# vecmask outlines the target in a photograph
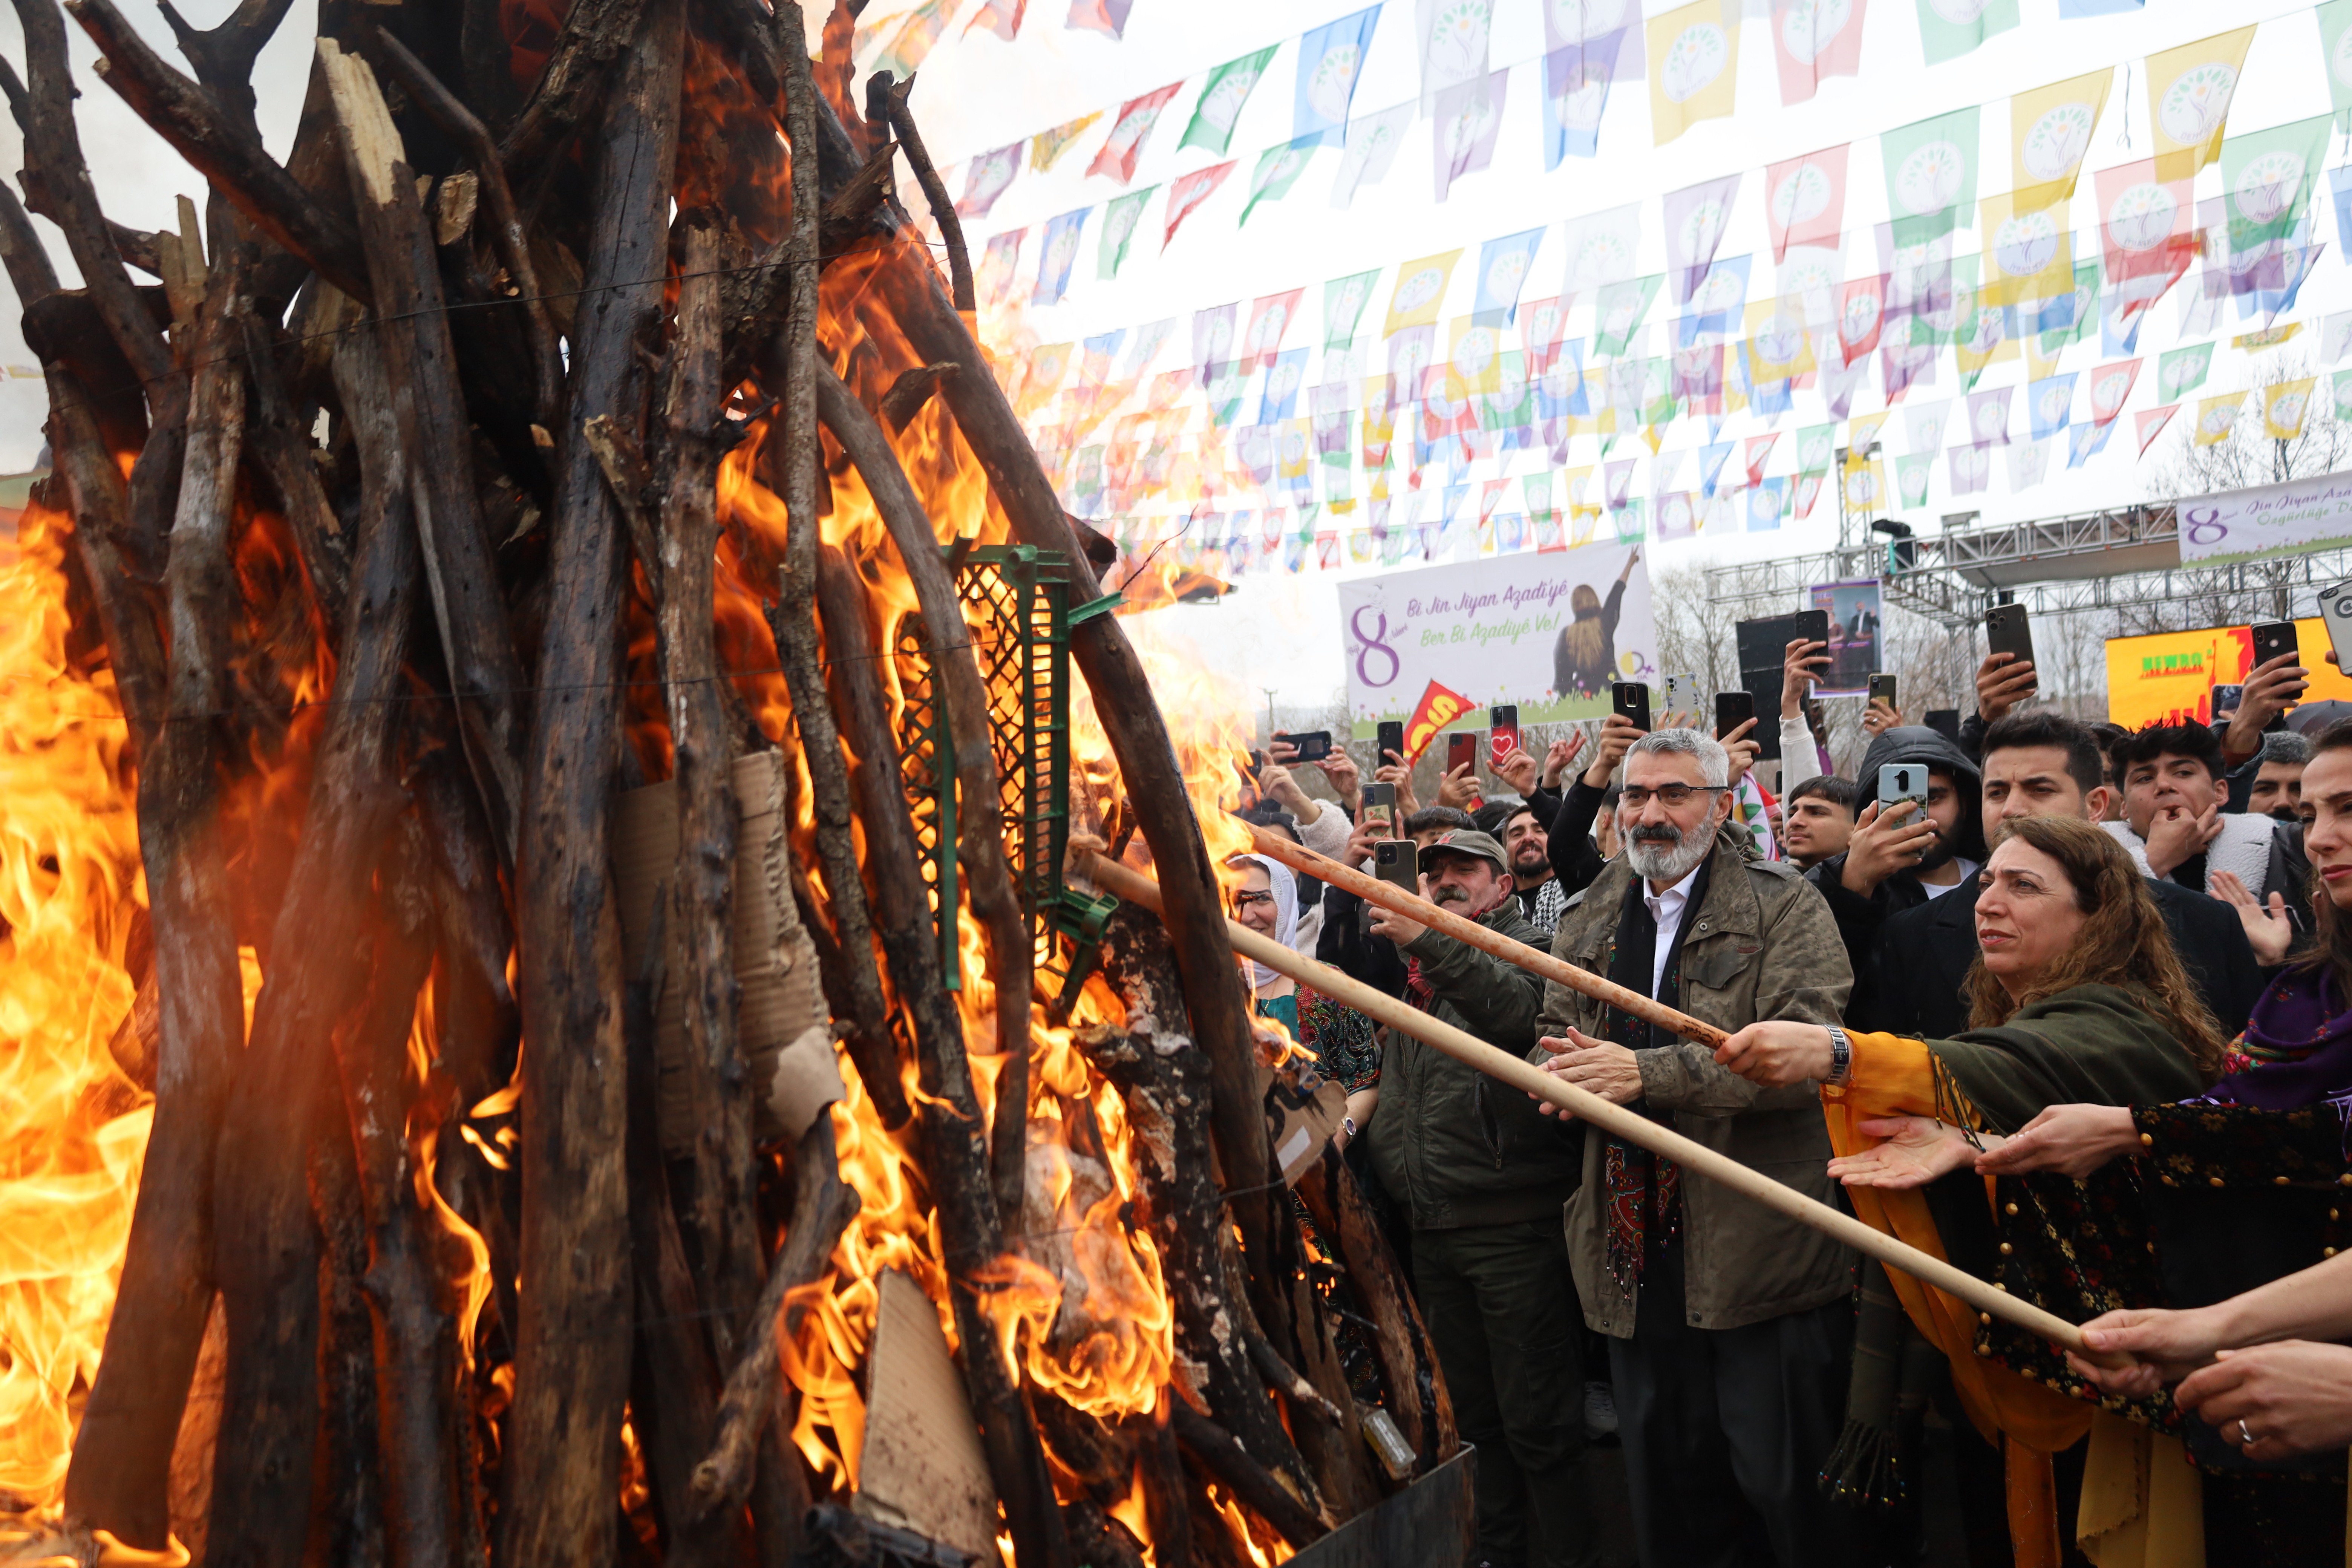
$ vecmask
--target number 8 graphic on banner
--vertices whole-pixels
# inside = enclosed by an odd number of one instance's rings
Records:
[[[2187,526],[2188,542],[2202,547],[2218,543],[2228,536],[2228,527],[2220,521],[2220,509],[2213,507],[2188,508],[2183,514]]]
[[[1401,672],[1401,658],[1381,639],[1391,634],[1384,611],[1378,612],[1379,625],[1376,630],[1368,634],[1361,626],[1361,616],[1374,606],[1360,605],[1350,616],[1350,630],[1360,645],[1356,660],[1356,671],[1359,678],[1368,688],[1382,688],[1393,682]],[[1376,654],[1385,658],[1389,666],[1387,674],[1376,679],[1369,673],[1368,661]]]

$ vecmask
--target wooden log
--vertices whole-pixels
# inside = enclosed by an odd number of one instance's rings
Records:
[[[551,437],[562,426],[564,385],[560,345],[532,258],[529,237],[494,139],[481,121],[394,36],[361,17],[371,52],[443,132],[465,149],[478,177],[493,246],[509,281],[509,295],[525,310],[538,426]]]
[[[331,638],[340,635],[350,583],[350,542],[326,494],[308,434],[298,426],[277,363],[272,329],[257,317],[247,317],[245,334],[247,369],[254,387],[254,415],[248,428],[248,444],[278,496],[289,531],[293,533],[320,622]]]
[[[374,1329],[364,1281],[369,1264],[368,1231],[352,1131],[341,1094],[321,1074],[308,1152],[310,1190],[322,1241],[319,1283],[320,1438],[317,1484],[320,1498],[306,1553],[311,1560],[362,1568],[389,1568],[391,1555],[384,1515]],[[206,1546],[184,1539],[195,1563]],[[213,1465],[206,1464],[205,1479],[209,1487]]]
[[[1320,1238],[1340,1261],[1373,1326],[1373,1344],[1389,1394],[1388,1408],[1425,1470],[1445,1460],[1459,1443],[1442,1373],[1407,1280],[1372,1211],[1336,1148],[1327,1144],[1316,1163],[1303,1174],[1296,1189],[1306,1205]]]
[[[1199,1368],[1199,1393],[1211,1410],[1269,1466],[1280,1469],[1302,1498],[1315,1495],[1311,1479],[1248,1354],[1244,1307],[1228,1290],[1222,1247],[1226,1204],[1211,1167],[1210,1064],[1189,1037],[1182,993],[1161,925],[1135,910],[1115,913],[1102,941],[1104,973],[1125,1005],[1127,1025],[1080,1035],[1079,1043],[1090,1059],[1122,1091],[1143,1157],[1139,1173],[1185,1359]]]
[[[691,1222],[700,1260],[714,1348],[721,1361],[730,1361],[761,1283],[763,1261],[754,1207],[751,1089],[737,1023],[739,997],[733,942],[733,879],[738,813],[732,784],[733,743],[722,700],[713,630],[719,409],[717,237],[708,221],[686,222],[675,337],[656,416],[664,424],[658,559],[648,574],[656,592],[658,640],[678,792],[678,845],[670,881],[671,983],[679,989],[689,1096],[697,1120]]]
[[[698,1510],[691,1500],[693,1468],[709,1447],[715,1431],[719,1376],[706,1337],[696,1331],[703,1314],[678,1228],[658,1135],[659,1074],[654,1017],[667,944],[657,939],[647,945],[644,968],[629,981],[626,1018],[630,1103],[626,1158],[638,1362],[644,1373],[632,1390],[632,1413],[667,1532],[666,1560],[674,1568],[740,1561],[746,1540],[740,1510]],[[656,900],[653,915],[656,929],[667,923],[664,901]]]
[[[1167,921],[1196,1039],[1214,1068],[1216,1138],[1226,1185],[1239,1194],[1232,1206],[1251,1259],[1270,1259],[1281,1204],[1273,1181],[1247,1000],[1223,934],[1223,901],[1166,725],[1138,657],[1114,616],[1097,616],[1073,630],[1069,643],[1118,765],[1122,786],[1142,826],[1167,896]],[[1070,560],[1074,597],[1099,593],[1085,555],[1009,402],[992,376],[975,374],[945,381],[940,393],[1021,541],[1064,552]],[[986,364],[969,328],[940,289],[937,272],[905,249],[875,276],[877,294],[923,362]],[[1281,1283],[1252,1262],[1252,1303],[1277,1344],[1289,1339],[1288,1309]]]
[[[1119,1427],[1136,1455],[1134,1479],[1142,1495],[1148,1529],[1157,1562],[1185,1565],[1192,1563],[1187,1485],[1180,1449],[1171,1425],[1170,1406],[1178,1396],[1164,1386],[1159,1393],[1157,1409],[1124,1417]]]
[[[639,38],[649,0],[584,0],[566,12],[559,36],[521,112],[501,140],[499,153],[509,177],[540,174],[557,147],[600,103],[599,83],[610,67]]]
[[[226,114],[210,94],[170,67],[152,49],[109,0],[68,0],[68,10],[102,51],[95,70],[152,129],[184,158],[263,235],[354,299],[374,303],[360,237],[348,218],[324,205],[264,149],[257,135]]]
[[[2087,1359],[2098,1358],[2085,1347],[2078,1326],[1722,1154],[1628,1107],[1616,1105],[1324,964],[1303,957],[1234,921],[1227,923],[1234,951],[1283,973],[1388,1026],[1413,1036],[1507,1085],[1729,1188],[1960,1300],[1979,1313],[1990,1314]],[[1150,879],[1080,847],[1073,849],[1074,865],[1097,886],[1148,905],[1157,895]]]
[[[850,1027],[845,1041],[867,1094],[886,1129],[902,1128],[913,1114],[900,1080],[898,1050],[889,1030],[863,878],[853,847],[850,784],[834,713],[826,700],[815,615],[821,460],[816,398],[818,286],[819,160],[795,155],[791,165],[792,232],[789,237],[787,309],[780,355],[766,377],[779,404],[782,438],[774,440],[768,481],[787,505],[787,537],[778,569],[778,599],[769,615],[814,795],[815,836],[848,1007],[835,1010]],[[817,95],[803,47],[783,49],[787,136],[797,150],[815,147]],[[796,0],[780,0],[775,11],[777,29],[786,41],[798,39],[803,18]],[[812,932],[823,931],[824,922],[810,920]]]
[[[1393,910],[1493,955],[1711,1049],[1729,1037],[1727,1033],[1643,994],[1559,960],[1547,952],[1513,940],[1452,911],[1250,823],[1255,848],[1302,873],[1343,889],[1372,903]]]
[[[433,960],[430,895],[418,884],[423,835],[412,819],[394,837],[383,868],[366,993],[351,1021],[332,1033],[348,1121],[340,1132],[355,1143],[358,1184],[366,1227],[369,1262],[363,1283],[373,1320],[377,1350],[376,1400],[383,1504],[393,1568],[438,1568],[456,1560],[461,1539],[458,1431],[456,1395],[458,1342],[439,1262],[439,1221],[415,1201],[419,1176],[406,1135],[412,1100],[408,1052],[419,994]],[[416,569],[413,542],[405,553],[410,582],[383,601],[386,624],[368,630],[390,644],[394,672],[405,647]]]
[[[100,210],[79,141],[71,102],[76,94],[68,66],[64,22],[55,0],[16,0],[26,48],[27,74],[19,121],[25,134],[29,168],[42,198],[36,205],[59,226],[100,320],[142,383],[156,385],[173,377],[173,360],[148,310],[129,279]],[[37,296],[21,294],[27,305]]]
[[[832,1114],[829,1110],[801,1138],[793,1152],[794,1204],[782,1242],[751,1317],[762,1331],[749,1335],[728,1373],[716,1418],[716,1433],[692,1479],[693,1506],[706,1513],[740,1505],[751,1487],[755,1455],[767,1426],[781,1415],[777,1390],[782,1343],[796,1334],[804,1308],[791,1301],[792,1292],[822,1278],[836,1243],[861,1206],[857,1193],[840,1179]]]
[[[646,392],[637,346],[662,308],[668,197],[678,118],[683,23],[675,0],[652,0],[642,33],[625,60],[593,179],[590,255],[573,325],[573,397],[558,445],[546,618],[517,861],[519,953],[527,1049],[523,1058],[521,1278],[514,1403],[508,1427],[498,1559],[507,1568],[557,1562],[593,1568],[613,1559],[609,1508],[618,1490],[618,1428],[628,1385],[631,1297],[625,1190],[614,1152],[625,1144],[626,1111],[618,925],[608,865],[612,795],[618,747],[622,559],[613,503],[579,423],[606,414],[635,428]]]
[[[417,201],[416,181],[371,68],[328,37],[315,45],[334,110],[373,292],[385,365],[404,447],[425,569],[468,759],[499,842],[511,856],[521,806],[524,714],[520,695],[523,681],[481,518],[472,465],[471,435],[429,225]]]
[[[907,102],[916,79],[911,74],[904,83],[887,90],[887,120],[923,192],[929,210],[940,229],[950,277],[952,300],[957,310],[968,314],[976,310],[972,271],[959,215],[919,134]],[[877,79],[887,78],[887,73],[877,73]]]
[[[982,679],[953,576],[942,558],[932,525],[881,428],[830,368],[819,364],[817,391],[821,417],[857,468],[887,526],[916,595],[934,680],[948,710],[961,802],[956,852],[965,893],[983,929],[992,987],[999,1065],[991,1179],[1002,1229],[1019,1229],[1026,1161],[1030,996],[1034,953],[1004,853],[1003,812],[987,687]]]
[[[877,413],[893,435],[902,432],[927,404],[942,378],[960,373],[961,366],[950,363],[921,365],[899,374],[880,401]]]
[[[1171,1423],[1180,1444],[1229,1487],[1242,1502],[1266,1520],[1295,1549],[1303,1548],[1326,1533],[1328,1527],[1281,1484],[1270,1470],[1260,1465],[1233,1436],[1179,1399],[1171,1406]]]
[[[160,1012],[157,1109],[104,1355],[67,1478],[68,1514],[135,1545],[162,1547],[168,1526],[167,1489],[172,1447],[214,1295],[214,1153],[228,1089],[245,1046],[244,998],[220,817],[220,771],[226,740],[219,719],[164,725],[163,705],[192,715],[222,713],[233,690],[227,636],[240,610],[227,541],[246,395],[234,353],[236,300],[233,278],[226,278],[192,351],[207,362],[198,382],[197,440],[181,500],[169,579],[173,636],[167,688],[157,631],[142,606],[100,598],[112,655],[153,705],[145,715],[153,742],[141,762],[140,842],[149,881]],[[85,562],[122,566],[106,544],[120,492],[92,468],[110,461],[90,425],[68,418],[68,441],[58,449],[79,514],[98,536],[82,548]],[[71,416],[78,388],[68,386],[62,411]]]
[[[979,1293],[1007,1244],[991,1189],[987,1142],[964,1051],[961,1020],[945,986],[909,808],[898,783],[887,710],[876,671],[877,629],[867,623],[862,589],[836,552],[821,552],[817,584],[841,697],[838,714],[860,765],[858,804],[866,835],[880,935],[896,994],[909,1016],[918,1047],[923,1163],[938,1213],[966,1386],[1021,1568],[1060,1568],[1070,1561],[1039,1438],[1012,1371],[997,1350],[995,1331],[979,1307]]]

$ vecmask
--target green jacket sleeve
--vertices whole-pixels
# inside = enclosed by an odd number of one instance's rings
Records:
[[[1433,930],[1426,930],[1402,951],[1420,961],[1422,974],[1444,1009],[1457,1016],[1467,1031],[1514,1055],[1525,1055],[1538,1038],[1544,983],[1538,974]],[[1517,931],[1507,923],[1499,933],[1517,939]]]

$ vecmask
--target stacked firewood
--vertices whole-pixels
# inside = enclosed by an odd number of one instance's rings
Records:
[[[1246,1562],[1228,1509],[1299,1548],[1399,1486],[1361,1432],[1377,1405],[1426,1471],[1456,1447],[1442,1384],[1392,1257],[1336,1153],[1286,1186],[1268,1138],[1265,1066],[1224,931],[1218,883],[1166,724],[1118,620],[1097,615],[1070,637],[1167,911],[1115,918],[1079,1038],[1149,1148],[1133,1224],[1153,1238],[1174,1300],[1176,1381],[1150,1414],[1106,1422],[1063,1403],[997,1353],[985,1296],[1024,1247],[1032,995],[1045,994],[996,812],[966,807],[953,850],[995,1005],[994,1121],[982,1114],[901,784],[887,658],[908,614],[933,663],[964,802],[1000,798],[983,686],[940,537],[968,532],[1061,551],[1087,599],[1094,568],[971,335],[970,263],[898,83],[851,80],[845,9],[814,63],[792,0],[574,0],[567,15],[488,0],[322,0],[310,93],[286,163],[263,150],[248,78],[288,0],[247,0],[209,31],[164,8],[188,69],[153,53],[110,0],[66,0],[100,53],[97,73],[210,183],[175,232],[137,233],[104,216],[79,142],[58,0],[17,0],[28,58],[0,79],[25,134],[24,204],[0,187],[0,248],[51,388],[52,505],[68,516],[78,659],[110,671],[127,724],[150,908],[132,956],[142,1000],[119,1053],[156,1102],[119,1296],[66,1482],[62,1529],[226,1563],[786,1562],[835,1511],[793,1442],[792,1336],[859,1204],[838,1168],[831,1112],[777,1133],[742,1035],[736,917],[740,762],[776,751],[793,834],[789,896],[866,1112],[912,1152],[934,1216],[962,1387],[1014,1560],[1024,1566],[1123,1563]],[[624,944],[614,868],[616,800],[664,778],[675,791],[676,854],[644,934]],[[943,452],[985,474],[987,510],[947,526],[934,517]],[[827,546],[819,523],[853,471],[883,531]],[[892,194],[903,157],[943,234],[947,277]],[[26,209],[61,228],[84,285],[61,289]],[[782,502],[774,530],[721,500],[723,470]],[[682,1147],[655,1123],[673,1069],[690,1113]],[[247,1035],[240,948],[263,975]],[[677,1060],[656,1060],[656,1014],[676,1018]],[[1337,1342],[1354,1333],[1370,1358],[1352,1384]],[[1139,1490],[1146,1528],[1109,1516]]]

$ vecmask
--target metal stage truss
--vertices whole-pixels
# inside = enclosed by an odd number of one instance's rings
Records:
[[[1987,607],[2018,602],[2041,617],[2179,605],[2227,607],[2222,618],[2315,615],[2317,588],[2352,577],[2352,551],[2339,550],[2208,567],[2180,563],[2176,507],[2167,502],[1987,527],[1958,528],[1840,546],[1828,552],[1707,569],[1708,597],[1745,616],[1797,608],[1813,584],[1877,576],[1885,601],[1954,630],[1980,626]]]

